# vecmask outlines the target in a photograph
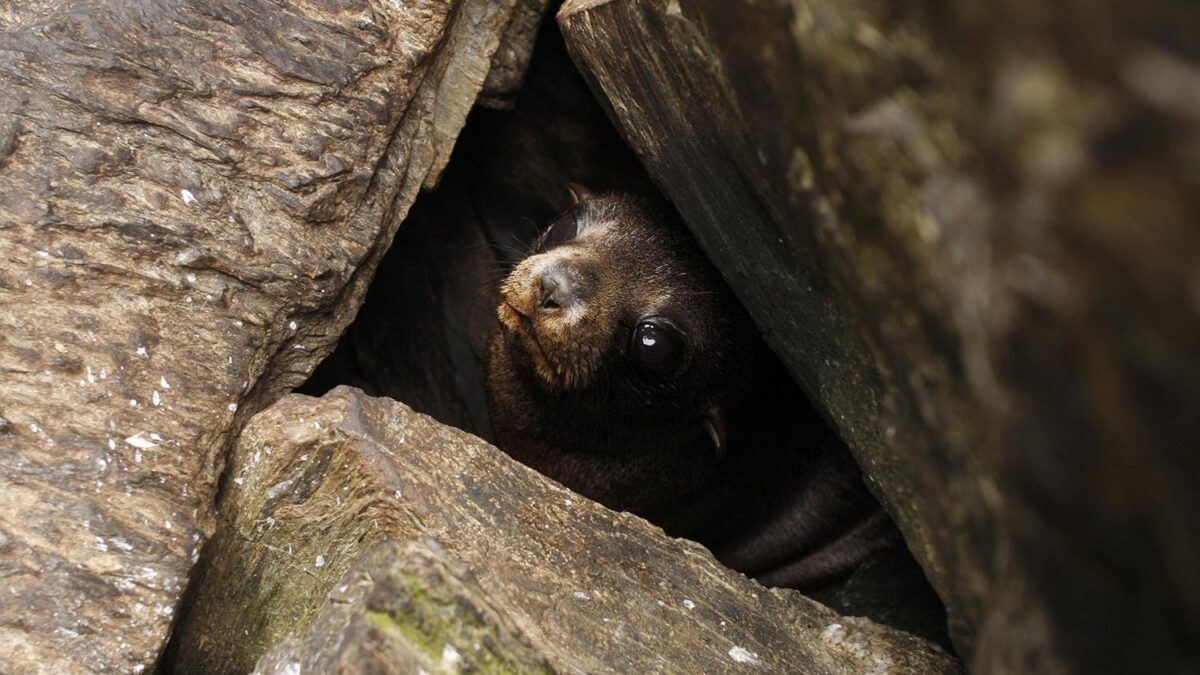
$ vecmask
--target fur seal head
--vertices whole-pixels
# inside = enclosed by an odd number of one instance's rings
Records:
[[[575,204],[549,226],[535,244],[534,253],[519,263],[503,283],[498,311],[500,326],[493,340],[503,344],[503,367],[511,368],[530,387],[540,391],[532,395],[553,408],[555,396],[573,407],[564,417],[604,419],[606,424],[635,423],[640,438],[653,437],[646,424],[656,429],[703,431],[719,452],[723,446],[722,405],[730,390],[728,374],[745,364],[748,354],[738,353],[756,342],[747,334],[749,323],[715,271],[668,207],[628,195],[595,195],[572,185]],[[615,431],[607,436],[615,445],[629,442]],[[591,445],[603,445],[598,436]]]

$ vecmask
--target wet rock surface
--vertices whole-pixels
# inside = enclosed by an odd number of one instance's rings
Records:
[[[1187,412],[1200,405],[1200,340],[1195,261],[1200,250],[1200,107],[1200,56],[1186,26],[1200,25],[1197,6],[1187,2],[1061,4],[1037,10],[1018,0],[949,8],[936,3],[696,2],[685,0],[568,0],[557,15],[569,48],[623,134],[682,214],[812,399],[847,440],[949,608],[957,646],[979,672],[1183,672],[1198,667],[1195,645],[1200,641],[1200,530],[1186,515],[1200,510],[1198,436]]]
[[[0,416],[0,617],[0,671],[9,672],[145,671],[163,648],[197,552],[213,526],[213,501],[227,443],[247,417],[304,379],[351,319],[382,253],[421,185],[435,181],[488,71],[515,2],[433,1],[405,5],[358,2],[93,2],[7,4],[0,12]]]
[[[679,672],[958,673],[957,661],[929,643],[867,621],[843,617],[793,591],[769,590],[725,568],[695,544],[668,538],[640,518],[612,512],[551,482],[473,436],[441,424],[391,400],[370,398],[351,388],[340,386],[319,399],[292,394],[255,417],[243,432],[231,463],[231,481],[219,509],[228,526],[219,529],[181,630],[173,667],[179,672],[246,671],[258,658],[260,672],[278,672],[290,663],[340,664],[357,673],[382,652],[444,667],[449,644],[465,664],[493,658],[559,672]]]

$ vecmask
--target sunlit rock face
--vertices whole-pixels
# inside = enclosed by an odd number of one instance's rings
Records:
[[[0,571],[6,582],[0,600],[0,670],[7,672],[145,671],[153,666],[166,641],[191,568],[213,526],[213,502],[228,440],[252,413],[304,379],[348,323],[392,234],[423,183],[434,183],[490,67],[515,2],[454,1],[413,3],[311,2],[291,6],[270,2],[182,3],[93,1],[8,4],[0,13],[0,408]]]

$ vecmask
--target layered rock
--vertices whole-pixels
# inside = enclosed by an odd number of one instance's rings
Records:
[[[1200,406],[1200,323],[1195,260],[1200,252],[1200,56],[1192,33],[1200,21],[1194,2],[1060,4],[1037,8],[1018,0],[966,5],[808,0],[715,3],[684,0],[567,0],[558,17],[573,55],[633,148],[688,222],[788,366],[852,448],[950,609],[957,644],[981,672],[1167,671],[1197,667],[1194,645],[1200,641],[1200,529],[1186,514],[1200,513],[1200,457],[1188,412]]]
[[[463,566],[447,556],[435,541],[427,538],[402,544],[388,538],[367,550],[328,595],[319,613],[301,637],[287,636],[259,659],[254,672],[265,675],[301,672],[342,673],[489,672],[544,673],[550,670],[503,612],[492,606],[486,595]]]
[[[639,518],[610,511],[555,484],[469,434],[443,425],[392,400],[366,397],[353,388],[339,387],[319,399],[292,394],[255,417],[243,432],[231,462],[231,483],[221,499],[221,514],[229,525],[218,532],[180,633],[174,668],[184,672],[246,672],[258,657],[260,672],[286,672],[291,664],[323,668],[335,663],[347,672],[369,672],[381,653],[409,663],[457,672],[488,661],[561,672],[675,672],[958,673],[957,661],[923,640],[859,619],[845,618],[793,591],[769,590],[721,566],[707,551],[689,542],[674,540]]]
[[[213,525],[213,501],[227,443],[248,416],[300,382],[352,318],[379,259],[421,185],[434,184],[506,32],[516,0],[425,0],[416,3],[332,2],[89,2],[11,4],[0,11],[0,479],[0,670],[11,672],[142,671],[153,665],[167,637],[189,571]]]

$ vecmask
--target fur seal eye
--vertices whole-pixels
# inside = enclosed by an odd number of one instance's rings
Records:
[[[641,321],[634,329],[630,353],[634,363],[646,371],[663,372],[674,364],[679,354],[681,337],[675,328],[665,321],[656,318]]]
[[[538,250],[545,250],[573,240],[578,235],[578,218],[576,213],[572,212],[565,215],[552,225],[543,236],[538,246]]]

